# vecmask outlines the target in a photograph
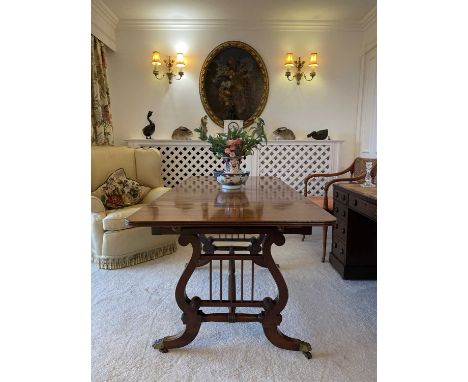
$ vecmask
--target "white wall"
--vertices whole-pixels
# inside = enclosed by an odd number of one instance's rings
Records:
[[[374,13],[374,14],[369,16],[369,17],[373,17],[370,21],[368,25],[366,25],[366,27],[363,32],[363,53],[376,46],[377,44],[377,28],[376,9],[370,11]]]
[[[377,101],[376,97],[377,93],[377,38],[376,7],[366,15],[366,26],[363,32],[363,38],[361,58],[361,69],[360,92],[358,108],[358,115],[356,135],[356,155],[364,157],[373,158],[377,158]]]
[[[297,139],[305,138],[308,132],[327,128],[332,139],[343,139],[340,168],[348,165],[355,156],[355,144],[362,37],[362,32],[338,30],[316,31],[232,30],[203,30],[193,31],[171,30],[117,30],[118,51],[108,54],[110,84],[115,144],[124,144],[123,139],[144,138],[141,129],[147,124],[146,114],[149,109],[155,111],[156,132],[153,139],[169,139],[174,129],[181,125],[193,129],[198,126],[200,118],[206,114],[200,101],[198,85],[200,70],[205,58],[216,45],[229,40],[240,40],[254,47],[264,59],[270,78],[270,88],[268,101],[262,115],[266,123],[266,130],[268,135],[278,127],[285,126],[293,130]],[[187,58],[186,74],[182,80],[169,85],[166,79],[157,82],[152,73],[151,54],[154,49],[160,51],[162,56],[175,55],[179,45],[185,46],[184,52]],[[319,57],[318,74],[312,82],[302,81],[300,86],[286,80],[283,67],[284,54],[289,51],[304,57],[311,51],[318,51]],[[222,132],[211,120],[208,127],[211,133]]]

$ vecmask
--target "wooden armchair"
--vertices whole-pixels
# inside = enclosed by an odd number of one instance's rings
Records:
[[[376,182],[377,170],[377,159],[373,159],[357,157],[349,167],[342,171],[334,173],[324,173],[310,174],[304,178],[304,196],[313,202],[331,213],[333,212],[333,198],[328,199],[328,192],[331,185],[340,182],[361,182],[364,180],[366,173],[365,163],[370,161],[373,162],[371,173],[374,183]],[[324,188],[324,196],[308,196],[308,184],[311,179],[330,177],[335,177],[349,173],[349,177],[337,178],[325,183]],[[323,251],[322,262],[324,262],[326,255],[326,246],[328,226],[323,226]],[[305,234],[302,239],[304,241]]]

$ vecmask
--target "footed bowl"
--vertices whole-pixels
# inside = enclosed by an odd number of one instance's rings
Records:
[[[245,184],[251,172],[248,171],[236,174],[226,173],[223,171],[214,171],[213,174],[217,181],[221,186],[222,190],[227,190],[240,189],[243,184]]]

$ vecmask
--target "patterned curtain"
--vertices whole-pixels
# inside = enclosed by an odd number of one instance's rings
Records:
[[[91,34],[92,40],[91,69],[92,69],[91,78],[92,110],[91,116],[92,120],[92,144],[97,145],[113,145],[113,133],[112,118],[110,110],[110,102],[109,89],[106,71],[107,67],[105,51],[105,45],[99,40]]]

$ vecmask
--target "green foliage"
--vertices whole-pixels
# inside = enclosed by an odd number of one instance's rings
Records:
[[[210,149],[217,157],[225,157],[230,156],[224,151],[231,146],[226,144],[229,141],[234,141],[240,138],[240,144],[233,144],[236,148],[234,152],[236,156],[244,156],[251,155],[256,147],[264,143],[268,143],[263,129],[264,123],[262,119],[258,117],[257,122],[257,126],[247,129],[232,129],[228,128],[228,133],[220,133],[215,136],[210,136],[206,139],[211,145]]]
[[[199,136],[200,140],[206,141],[208,138],[207,132],[206,129],[202,129],[201,127],[193,129],[195,132],[199,133]]]

